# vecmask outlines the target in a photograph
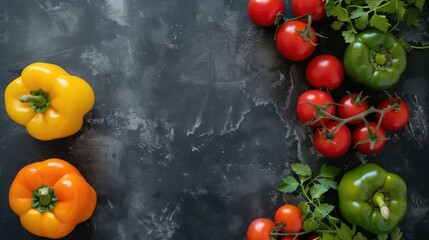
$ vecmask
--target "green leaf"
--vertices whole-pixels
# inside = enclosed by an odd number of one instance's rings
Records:
[[[388,28],[391,26],[388,20],[385,15],[381,15],[375,14],[371,17],[370,22],[370,26],[371,26],[380,30],[380,31],[387,32]]]
[[[332,189],[333,189],[337,190],[338,188],[338,184],[335,180],[326,178],[321,178],[323,179],[317,179],[318,182],[322,185],[324,185]]]
[[[292,170],[299,176],[307,177],[311,177],[312,172],[311,171],[310,167],[308,165],[300,163],[294,163],[290,165]]]
[[[324,193],[326,193],[329,189],[326,185],[316,184],[310,188],[310,194],[312,198],[312,199],[316,199],[321,197]]]
[[[353,240],[366,240],[368,239],[364,236],[363,236],[359,231],[357,235],[353,237]]]
[[[368,17],[368,12],[365,12],[364,14],[359,17],[359,18],[355,20],[355,24],[356,28],[359,28],[357,29],[361,30],[365,29],[368,25],[369,22]]]
[[[399,20],[402,21],[407,11],[405,4],[403,1],[397,0],[396,10],[398,15]]]
[[[335,235],[333,234],[327,233],[323,233],[322,235],[322,239],[325,240],[336,240]]]
[[[399,227],[396,227],[390,234],[390,236],[391,240],[401,240],[402,238],[402,233]]]
[[[415,8],[409,7],[405,15],[405,18],[406,24],[411,25],[415,25],[419,23],[419,19],[417,15],[417,9]]]
[[[335,178],[341,171],[341,169],[336,167],[324,164],[320,168],[318,176],[320,177],[331,178]]]
[[[367,14],[367,12],[366,12],[361,8],[356,8],[352,13],[351,11],[350,18],[351,19],[355,19],[360,17],[365,14]]]
[[[296,191],[297,188],[299,184],[297,180],[293,177],[291,176],[285,177],[287,178],[282,179],[282,183],[277,186],[277,190],[284,193],[290,193]]]
[[[304,215],[306,215],[310,213],[311,213],[310,207],[307,202],[302,201],[298,204],[298,208],[302,211]]]
[[[352,240],[354,235],[355,235],[356,230],[356,226],[354,224],[352,229],[350,229],[345,223],[341,223],[341,226],[337,233],[338,233],[338,237],[343,240]]]
[[[348,30],[342,31],[342,35],[344,38],[346,43],[350,43],[354,41],[355,39],[356,33],[352,30],[354,29],[350,29]]]
[[[377,236],[377,240],[388,240],[388,234],[380,234],[378,235]]]
[[[314,209],[314,217],[317,219],[321,220],[327,216],[334,208],[334,207],[335,206],[324,203],[322,204],[321,204]]]
[[[422,10],[424,6],[425,2],[425,0],[416,0],[415,5],[418,9]]]
[[[303,222],[303,230],[306,231],[312,231],[316,230],[318,226],[318,222],[316,220],[312,219],[308,219]]]
[[[335,21],[331,24],[331,28],[335,30],[340,30],[343,25],[344,25],[344,22],[339,21]]]
[[[336,17],[337,17],[338,20],[341,21],[345,22],[348,21],[349,17],[348,11],[340,5],[337,5],[333,10],[333,11],[332,15]]]
[[[325,8],[326,14],[328,17],[333,16],[333,14],[336,4],[335,6],[335,1],[333,0],[328,1],[330,2],[325,3]]]
[[[383,1],[384,3],[384,0],[367,0],[366,2],[370,8],[371,10],[375,10]]]
[[[385,5],[378,8],[377,11],[379,13],[381,13],[394,14],[396,11],[397,0],[390,0],[392,1],[387,1],[389,2]]]

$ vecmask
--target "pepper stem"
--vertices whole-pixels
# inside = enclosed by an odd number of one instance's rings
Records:
[[[35,112],[42,113],[46,111],[50,105],[50,102],[49,93],[41,89],[40,89],[36,91],[31,91],[30,94],[22,95],[19,98],[19,99],[21,103],[30,103],[30,105],[34,110]]]
[[[41,186],[32,192],[32,207],[36,210],[43,213],[46,212],[53,210],[57,201],[57,198],[55,194],[54,189],[50,187],[45,185],[41,185]]]
[[[387,205],[384,200],[384,194],[379,192],[376,192],[373,196],[372,200],[374,204],[380,208],[380,212],[382,216],[385,220],[387,220],[390,214],[390,211]]]
[[[383,53],[378,52],[377,54],[376,52],[375,58],[375,62],[379,65],[385,65],[387,62],[387,58],[385,54]]]

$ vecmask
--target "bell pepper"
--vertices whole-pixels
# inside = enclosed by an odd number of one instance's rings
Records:
[[[5,91],[5,105],[7,114],[17,123],[26,127],[30,135],[39,140],[50,140],[69,136],[74,134],[79,131],[83,123],[83,117],[91,109],[94,104],[95,98],[94,93],[90,85],[85,81],[78,77],[70,75],[63,69],[56,65],[38,62],[29,65],[22,71],[21,76],[11,82],[7,87]]]
[[[406,50],[403,44],[391,33],[385,33],[375,29],[371,30],[367,30],[359,34],[356,38],[346,49],[344,55],[344,68],[348,77],[357,82],[365,85],[372,90],[385,90],[395,85],[399,80],[406,67],[407,61]]]
[[[338,188],[339,200],[339,208],[342,215],[346,220],[353,224],[361,227],[375,234],[382,234],[391,232],[400,222],[405,215],[407,210],[407,188],[403,179],[399,176],[395,174],[387,172],[378,165],[371,163],[367,163],[345,173],[340,183]]]
[[[23,227],[30,232],[38,236],[52,238],[60,238],[69,234],[75,227],[79,223],[87,220],[92,214],[96,205],[96,192],[87,182],[75,167],[65,161],[60,159],[53,158],[43,161],[30,164],[20,170],[13,181],[9,191],[9,204],[14,213],[20,216],[20,220]]]

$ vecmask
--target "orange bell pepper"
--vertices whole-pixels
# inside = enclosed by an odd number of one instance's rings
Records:
[[[90,218],[96,206],[96,192],[86,181],[75,167],[65,161],[60,159],[53,158],[43,161],[30,164],[21,169],[15,178],[10,188],[9,195],[9,204],[11,208],[16,214],[20,216],[20,220],[23,227],[30,232],[38,236],[52,238],[60,238],[65,236],[72,232],[76,225]]]
[[[95,96],[92,88],[86,81],[78,77],[70,75],[63,69],[57,65],[46,63],[38,62],[29,65],[22,71],[21,76],[11,82],[7,87],[4,95],[6,112],[15,122],[26,127],[30,135],[39,140],[50,140],[69,136],[74,134],[79,131],[82,126],[84,115],[90,111],[94,104],[95,100]]]

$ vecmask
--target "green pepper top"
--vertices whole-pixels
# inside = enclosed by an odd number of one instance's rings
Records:
[[[385,33],[375,29],[362,32],[356,38],[346,49],[344,55],[344,68],[348,77],[357,82],[365,85],[373,90],[384,90],[389,88],[396,84],[399,80],[401,75],[406,67],[407,61],[406,50],[403,44],[391,33]]]
[[[338,191],[339,197],[339,208],[342,215],[346,220],[353,224],[361,227],[373,233],[378,234],[389,233],[397,226],[406,213],[407,209],[407,188],[403,179],[399,176],[395,174],[386,172],[382,167],[372,163],[367,163],[347,172],[343,177],[339,185]]]

